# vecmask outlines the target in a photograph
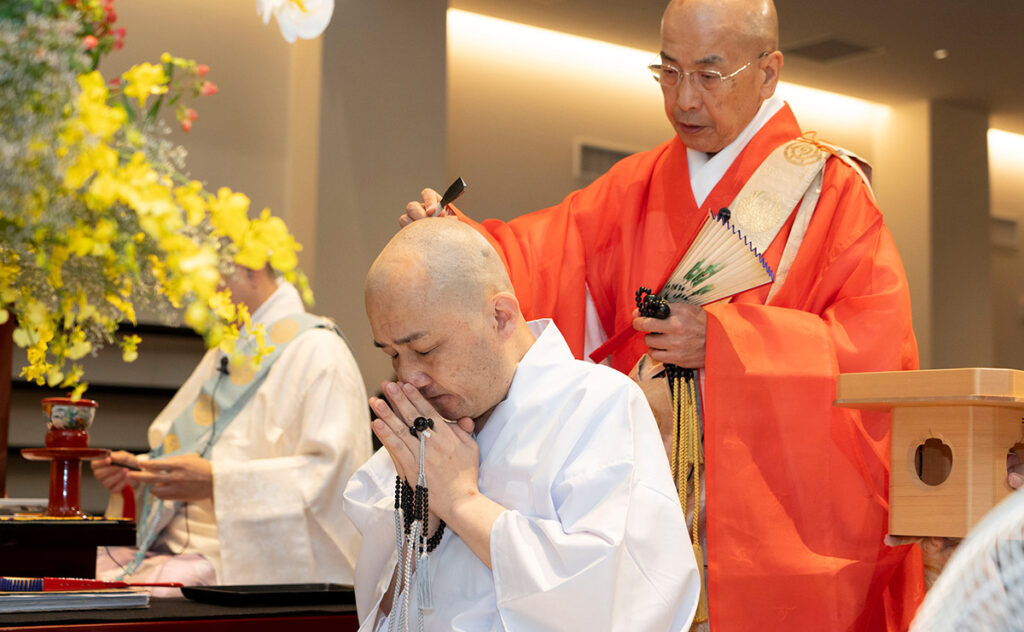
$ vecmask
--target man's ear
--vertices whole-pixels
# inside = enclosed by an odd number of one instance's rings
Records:
[[[760,95],[762,99],[768,99],[773,95],[777,87],[783,63],[783,54],[776,50],[769,54],[760,64],[761,69],[764,74],[764,80],[761,85],[760,90]]]
[[[510,338],[515,331],[519,320],[521,316],[521,311],[517,298],[512,294],[508,292],[501,292],[492,297],[493,312],[498,333],[504,339]]]

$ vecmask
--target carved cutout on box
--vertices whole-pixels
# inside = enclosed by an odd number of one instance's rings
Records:
[[[943,443],[941,439],[932,437],[916,447],[914,463],[916,476],[925,484],[931,486],[938,486],[947,480],[952,468],[952,451],[949,445]]]

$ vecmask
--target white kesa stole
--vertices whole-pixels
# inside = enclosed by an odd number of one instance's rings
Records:
[[[159,445],[148,453],[150,459],[193,453],[207,459],[211,449],[221,434],[247,405],[263,383],[273,363],[299,334],[313,328],[330,328],[342,335],[333,324],[321,317],[305,313],[296,313],[280,319],[270,326],[267,333],[272,347],[257,367],[245,359],[228,367],[227,357],[223,358],[221,365],[202,386],[196,401],[187,407],[172,423],[168,432]],[[145,554],[182,505],[179,501],[162,500],[154,496],[147,485],[142,492],[142,508],[138,519],[137,542],[138,552],[122,576],[133,574],[145,558]],[[242,336],[237,343],[245,354],[254,344],[253,340]]]

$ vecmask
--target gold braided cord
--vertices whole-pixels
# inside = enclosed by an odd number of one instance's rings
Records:
[[[673,456],[672,463],[673,475],[680,503],[685,513],[690,496],[693,502],[693,518],[691,530],[691,540],[694,554],[701,581],[701,593],[693,625],[709,620],[703,550],[699,541],[699,517],[701,508],[700,489],[700,464],[702,460],[699,413],[697,409],[696,378],[686,379],[680,376],[672,376],[671,383],[674,428],[673,433]],[[690,472],[692,472],[692,487],[690,483]]]
[[[672,463],[673,469],[672,473],[677,490],[679,501],[685,513],[687,497],[686,485],[687,477],[686,457],[689,452],[686,442],[689,437],[688,433],[682,431],[681,406],[681,384],[682,380],[678,377],[671,377],[671,388],[673,400],[673,456]]]

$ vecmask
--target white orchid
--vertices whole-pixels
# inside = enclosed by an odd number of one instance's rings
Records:
[[[265,24],[269,23],[271,15],[275,16],[282,35],[288,43],[294,42],[296,38],[311,39],[318,37],[326,28],[331,18],[334,7],[334,0],[257,0],[257,9]]]

